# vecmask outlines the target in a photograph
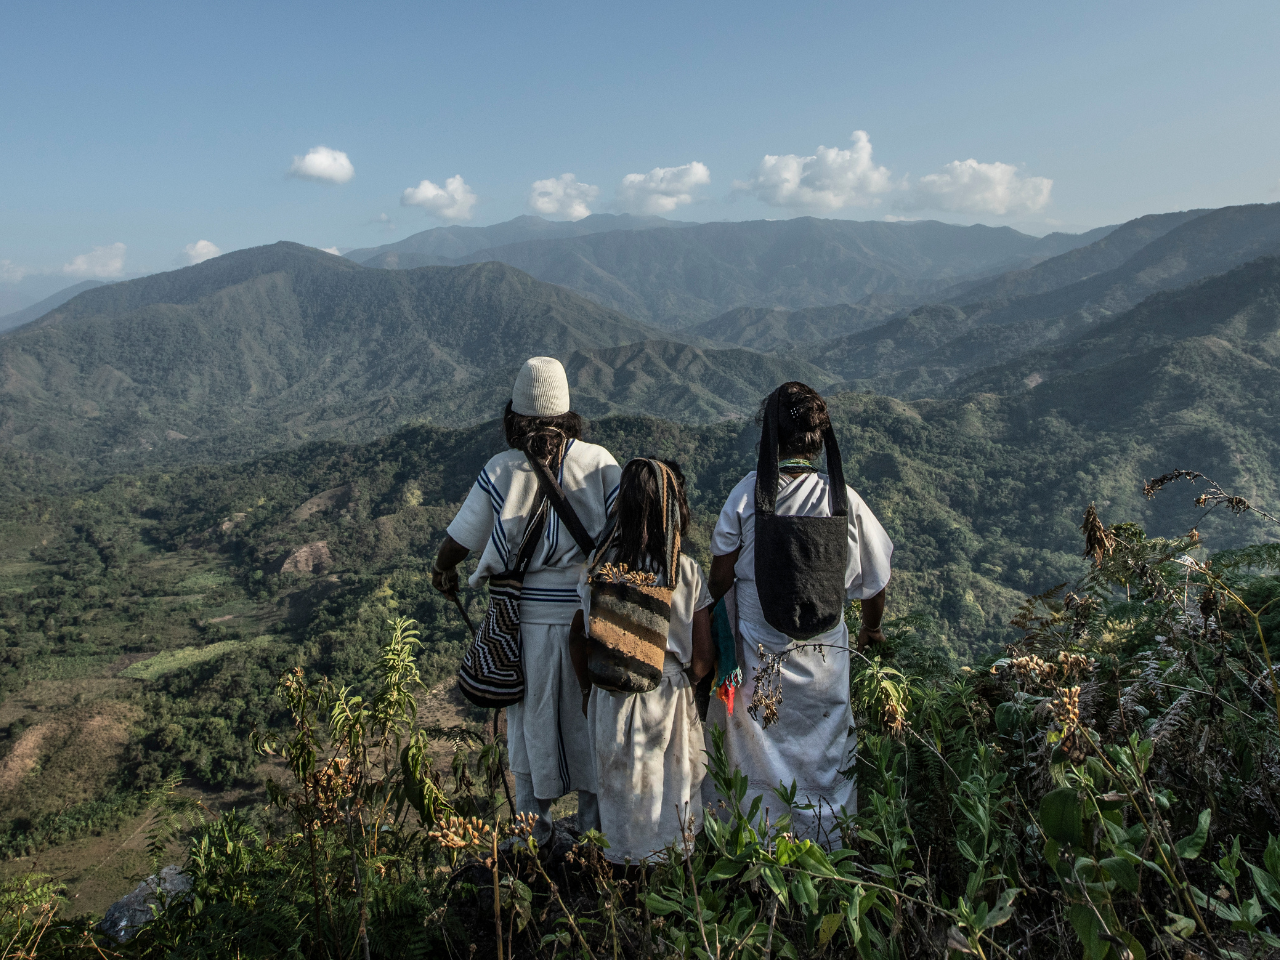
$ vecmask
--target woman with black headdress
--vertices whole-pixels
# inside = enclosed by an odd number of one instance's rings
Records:
[[[789,811],[795,835],[832,846],[837,839],[836,814],[856,810],[856,783],[852,776],[856,742],[850,700],[849,634],[842,614],[847,600],[862,600],[862,624],[858,647],[883,640],[880,628],[893,545],[880,523],[855,491],[845,485],[841,460],[824,399],[806,384],[791,381],[776,389],[762,404],[759,466],[736,485],[723,507],[712,537],[711,595],[718,599],[734,590],[739,664],[748,683],[767,657],[785,652],[794,642],[809,643],[792,649],[781,663],[774,694],[727,712],[716,699],[707,720],[725,725],[727,757],[749,778],[748,802],[761,795],[774,820]],[[771,791],[796,785],[795,806],[784,812]],[[816,462],[826,447],[828,476],[818,472]]]

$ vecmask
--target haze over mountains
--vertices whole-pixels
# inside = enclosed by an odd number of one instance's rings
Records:
[[[376,247],[350,250],[344,255],[356,262],[391,269],[406,269],[427,265],[446,265],[450,258],[464,257],[478,251],[531,240],[559,239],[615,230],[638,230],[662,227],[675,228],[694,225],[653,216],[594,214],[575,221],[550,221],[537,216],[526,215],[501,223],[484,227],[445,226],[422,231],[396,242]]]
[[[15,328],[43,316],[82,292],[103,285],[104,281],[94,280],[86,280],[60,290],[36,303],[0,317],[0,331]]]
[[[788,220],[701,224],[614,230],[560,238],[528,239],[453,256],[408,252],[410,244],[437,249],[448,239],[437,231],[428,231],[367,256],[364,251],[347,254],[368,266],[406,268],[429,264],[455,264],[500,260],[543,280],[568,287],[637,319],[672,328],[687,326],[741,306],[796,309],[841,303],[858,304],[868,297],[893,297],[895,308],[917,303],[957,282],[1030,265],[1102,236],[1110,227],[1082,235],[1052,234],[1039,240],[1008,228],[964,227],[930,221],[888,223],[800,218]]]

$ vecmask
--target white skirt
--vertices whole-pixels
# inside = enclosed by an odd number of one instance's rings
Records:
[[[570,624],[521,623],[526,695],[521,702],[507,708],[509,762],[512,772],[532,778],[535,798],[548,800],[558,798],[573,790],[596,792],[596,780],[587,723],[581,712],[581,694],[569,653]]]
[[[704,737],[691,686],[680,662],[668,652],[660,685],[646,694],[621,694],[593,688],[588,709],[588,720],[594,744],[597,791],[602,829],[609,843],[604,855],[613,862],[650,860],[660,856],[669,844],[682,851],[682,831],[698,832],[702,824],[701,788],[705,770]]]
[[[754,678],[761,664],[760,645],[770,652],[781,652],[790,644],[787,638],[766,624],[757,606],[740,590],[738,616],[738,656],[744,681],[736,696],[733,715],[727,715],[724,704],[713,696],[708,714],[707,749],[711,746],[710,728],[713,724],[724,727],[728,760],[748,777],[749,788],[744,803],[744,813],[757,795],[763,797],[761,810],[767,807],[773,823],[785,812],[792,816],[792,832],[797,838],[812,840],[829,849],[841,844],[835,816],[840,812],[856,813],[857,794],[853,768],[856,757],[856,736],[850,702],[850,662],[848,630],[844,622],[808,643],[830,646],[794,648],[781,668],[779,719],[766,729],[749,715],[748,709],[754,689]],[[774,792],[775,788],[789,789],[793,781],[796,786],[795,806],[787,809]],[[714,790],[705,791],[708,802],[717,800]]]

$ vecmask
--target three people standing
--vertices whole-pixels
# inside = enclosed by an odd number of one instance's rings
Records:
[[[761,466],[736,485],[720,514],[712,539],[713,564],[708,585],[694,560],[677,549],[689,515],[678,464],[652,460],[631,461],[624,472],[605,449],[581,440],[581,419],[570,410],[567,376],[558,361],[539,356],[522,367],[503,420],[510,449],[488,461],[450,528],[436,560],[432,583],[447,594],[458,589],[457,564],[473,551],[481,555],[470,585],[509,568],[539,503],[539,479],[531,460],[547,465],[588,536],[600,543],[599,556],[587,557],[557,515],[549,517],[528,569],[519,605],[526,698],[508,709],[508,745],[518,811],[539,816],[539,833],[550,833],[550,806],[559,795],[578,790],[580,828],[603,828],[616,859],[642,860],[659,853],[702,815],[703,735],[693,703],[693,685],[714,666],[710,630],[711,605],[727,594],[736,603],[737,659],[749,679],[763,657],[788,651],[780,667],[785,696],[767,729],[750,716],[742,703],[730,714],[717,702],[707,721],[724,725],[729,760],[746,774],[754,795],[797,784],[793,832],[831,846],[836,814],[857,805],[852,756],[856,742],[849,699],[849,635],[840,612],[846,598],[864,601],[860,645],[883,638],[879,631],[893,545],[859,495],[845,486],[825,401],[804,383],[785,383],[764,402]],[[590,689],[582,650],[590,638],[591,596],[586,570],[608,563],[644,574],[662,592],[661,619],[646,626],[656,644],[661,680],[642,692]],[[832,480],[815,469],[826,446]],[[811,643],[787,650],[795,639]]]

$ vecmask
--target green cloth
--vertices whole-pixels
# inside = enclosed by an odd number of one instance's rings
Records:
[[[742,672],[737,662],[736,653],[736,641],[728,614],[725,599],[721,598],[715,606],[712,617],[712,632],[716,653],[716,668],[714,688],[718,697],[726,703],[728,711],[732,714],[734,691],[742,682]]]

